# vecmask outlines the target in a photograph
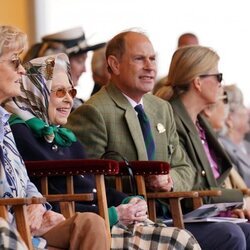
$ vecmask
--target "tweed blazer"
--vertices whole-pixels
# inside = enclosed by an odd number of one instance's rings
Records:
[[[246,155],[242,150],[240,146],[233,143],[229,138],[225,137],[220,137],[219,139],[220,141],[223,145],[230,158],[234,164],[236,169],[243,179],[248,187],[250,187],[250,155],[248,151]],[[246,144],[246,148],[250,148],[250,144],[246,141],[243,142]]]
[[[230,160],[216,137],[216,136],[212,129],[209,125],[205,118],[200,115],[197,117],[200,123],[205,131],[209,146],[213,148],[217,161],[220,177],[216,180],[214,176],[210,164],[208,160],[197,130],[185,108],[180,98],[175,98],[170,102],[174,111],[175,120],[177,129],[180,139],[180,143],[187,154],[190,165],[194,168],[196,172],[195,181],[193,189],[195,190],[210,189],[214,189],[223,188],[223,184],[230,171],[232,167],[232,164]],[[222,189],[223,193],[221,197],[212,199],[216,202],[221,202],[242,201],[243,197],[240,191],[232,189]]]
[[[118,152],[129,160],[147,160],[147,153],[141,129],[137,115],[134,109],[127,99],[115,85],[111,83],[103,88],[75,111],[71,113],[66,126],[71,129],[85,146],[89,158],[100,158],[102,154],[108,151],[114,151]],[[143,99],[144,109],[150,121],[152,132],[156,146],[155,160],[168,161],[171,165],[171,175],[174,181],[174,190],[191,190],[194,178],[194,172],[186,160],[185,154],[179,144],[179,139],[176,128],[171,107],[168,103],[150,94],[144,94]],[[119,157],[117,160],[121,160]]]

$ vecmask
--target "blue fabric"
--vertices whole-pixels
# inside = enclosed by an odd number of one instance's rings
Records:
[[[141,104],[140,104],[135,107],[135,109],[138,113],[138,117],[142,131],[145,143],[146,148],[147,150],[148,160],[154,160],[155,158],[155,145],[151,129],[149,120]]]

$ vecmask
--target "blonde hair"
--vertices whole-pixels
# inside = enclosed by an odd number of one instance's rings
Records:
[[[184,92],[188,91],[191,82],[197,77],[201,75],[206,74],[218,65],[219,58],[218,54],[210,48],[197,45],[194,46],[187,46],[177,49],[173,55],[172,58],[166,83],[164,86],[157,91],[156,95],[164,99],[168,100],[173,97],[181,94]]]
[[[20,50],[25,49],[27,46],[27,35],[16,27],[4,25],[0,25],[0,57],[5,51]]]

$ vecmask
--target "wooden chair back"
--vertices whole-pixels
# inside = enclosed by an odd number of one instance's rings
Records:
[[[74,212],[74,205],[68,201],[86,200],[93,199],[92,194],[74,194],[74,189],[73,176],[78,175],[89,175],[91,174],[95,176],[96,187],[97,195],[97,199],[99,211],[99,215],[105,219],[106,226],[108,231],[110,231],[110,227],[109,220],[107,202],[106,191],[104,179],[104,175],[115,175],[119,173],[119,163],[113,160],[99,159],[78,159],[74,160],[66,160],[44,161],[27,161],[25,162],[28,173],[30,177],[39,177],[41,180],[41,188],[42,194],[46,197],[49,202],[57,201],[63,198],[63,202],[60,203],[60,207],[62,212],[66,217],[70,217]],[[67,184],[67,195],[50,195],[48,189],[48,177],[52,176],[65,176]]]
[[[153,221],[156,221],[156,199],[167,199],[169,203],[170,210],[173,220],[173,226],[180,228],[184,228],[183,215],[181,204],[181,200],[185,198],[193,199],[194,209],[202,205],[202,198],[205,196],[217,196],[222,193],[218,190],[197,191],[179,192],[154,192],[146,190],[146,187],[144,178],[150,175],[162,175],[168,174],[170,169],[170,165],[166,162],[158,161],[130,161],[129,166],[132,170],[135,178],[138,192],[139,195],[143,195],[147,201],[148,205],[149,218]],[[120,162],[120,174],[116,178],[116,188],[120,191],[122,191],[122,182],[121,178],[128,173],[127,168],[128,162]]]

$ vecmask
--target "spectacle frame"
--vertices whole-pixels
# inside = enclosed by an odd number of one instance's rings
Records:
[[[218,82],[221,83],[223,79],[223,74],[221,73],[217,73],[219,74],[205,74],[198,76],[200,77],[204,77],[215,76],[216,77]]]
[[[59,89],[52,90],[50,91],[55,92],[56,96],[56,97],[61,98],[65,97],[67,93],[73,98],[75,98],[76,94],[77,94],[77,90],[74,88],[69,89],[63,88],[57,88]]]

